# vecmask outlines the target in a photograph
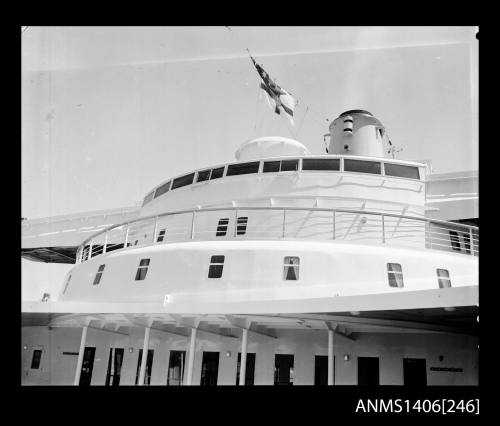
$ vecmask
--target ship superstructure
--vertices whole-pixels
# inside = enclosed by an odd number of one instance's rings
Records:
[[[235,162],[209,166],[166,179],[147,192],[140,209],[130,211],[124,221],[114,219],[85,237],[75,232],[48,240],[39,229],[29,236],[29,222],[23,225],[27,231],[23,243],[24,256],[40,260],[75,261],[57,298],[23,305],[25,322],[22,338],[34,348],[55,341],[72,349],[50,352],[50,375],[23,374],[26,383],[125,384],[477,384],[477,339],[479,234],[477,226],[431,218],[436,209],[428,200],[429,169],[425,163],[384,158],[386,131],[381,122],[366,110],[350,110],[341,114],[330,125],[330,143],[326,154],[314,155],[299,141],[281,137],[264,137],[247,141],[237,150]],[[93,372],[96,356],[102,361]]]

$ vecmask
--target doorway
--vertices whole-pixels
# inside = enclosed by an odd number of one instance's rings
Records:
[[[425,359],[409,358],[403,358],[403,364],[404,386],[427,386],[427,380],[426,361]]]
[[[367,386],[375,386],[379,385],[379,357],[358,357],[358,385]]]
[[[245,381],[245,385],[254,385],[254,379],[255,361],[256,353],[247,353],[246,364]],[[237,365],[236,386],[239,386],[240,373],[241,363],[241,353],[238,353]]]
[[[316,355],[315,358],[315,368],[314,385],[328,385],[328,356]],[[333,369],[334,375],[334,384],[335,382],[335,355],[334,357]]]
[[[275,354],[274,380],[274,385],[293,385],[294,379],[294,355],[286,354]]]
[[[120,382],[121,371],[123,360],[124,352],[124,348],[110,348],[105,386],[118,386]]]
[[[146,385],[150,385],[151,379],[152,365],[153,361],[154,351],[153,349],[148,349],[146,364],[146,368],[144,380],[144,384]],[[143,350],[139,348],[139,354],[137,368],[135,383],[136,385],[139,383],[140,369],[142,358]]]
[[[167,385],[172,386],[181,386],[183,383],[185,360],[186,351],[177,351],[171,350],[169,359],[167,379]]]
[[[202,365],[201,378],[200,385],[205,386],[216,386],[217,384],[218,373],[219,357],[219,352],[203,352]]]
[[[81,386],[90,386],[92,374],[96,347],[85,347],[83,359],[81,372],[79,384]]]

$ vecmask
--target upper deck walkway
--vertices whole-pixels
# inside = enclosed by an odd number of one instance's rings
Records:
[[[363,244],[377,244],[449,251],[455,253],[475,256],[479,256],[479,231],[477,227],[432,219],[362,210],[315,208],[271,207],[221,207],[184,210],[165,213],[133,220],[109,227],[91,236],[79,246],[77,254],[77,263],[116,250],[134,246],[141,246],[193,240],[200,241],[208,241],[228,239],[253,240],[307,239],[312,240],[338,240],[355,242]]]

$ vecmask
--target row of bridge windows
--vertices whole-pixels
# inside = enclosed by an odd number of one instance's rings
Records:
[[[287,280],[294,281],[299,280],[300,266],[300,258],[297,256],[285,256],[283,262],[283,280]],[[398,288],[404,288],[403,272],[401,264],[397,263],[387,263],[388,286]],[[213,279],[218,279],[222,277],[225,263],[225,255],[213,255],[210,259],[208,274],[208,278]],[[451,281],[449,271],[445,269],[438,268],[436,270],[439,288],[447,288],[451,287]],[[150,264],[150,259],[146,258],[140,260],[138,268],[135,277],[135,281],[141,281],[146,279],[147,274]],[[99,266],[92,285],[99,285],[105,268],[105,263]],[[68,279],[63,293],[65,292],[71,278],[71,274]]]
[[[225,176],[232,176],[258,173],[260,168],[260,161],[255,161],[244,163],[237,163],[210,169],[202,170],[179,177],[165,183],[158,187],[147,195],[144,200],[143,206],[169,191],[196,183],[215,179],[223,177],[225,172]],[[351,159],[343,159],[343,171],[347,172],[364,173],[406,178],[420,180],[419,168],[415,166],[388,163],[384,162],[384,173],[382,173],[382,162],[365,160]],[[319,159],[315,158],[303,158],[302,163],[301,171],[341,171],[341,160],[338,158],[323,158]],[[279,160],[263,161],[262,173],[296,171],[300,170],[300,164],[299,159],[288,159],[284,160]]]

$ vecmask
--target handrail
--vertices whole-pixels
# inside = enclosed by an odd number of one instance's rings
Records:
[[[418,237],[423,235],[426,246],[432,248],[433,246],[448,247],[454,250],[455,237],[442,238],[438,235],[448,235],[443,230],[461,232],[464,240],[466,254],[478,255],[479,251],[478,227],[434,219],[368,210],[361,210],[338,208],[320,208],[286,207],[226,206],[228,207],[212,207],[171,211],[139,218],[106,227],[82,242],[78,248],[77,263],[105,253],[112,247],[121,245],[122,242],[116,243],[108,241],[108,233],[113,230],[126,227],[123,244],[123,248],[128,247],[129,232],[133,224],[142,222],[146,225],[153,227],[153,235],[152,244],[156,243],[159,219],[170,216],[188,214],[192,214],[190,232],[180,232],[176,235],[186,235],[186,240],[193,240],[195,235],[195,219],[197,213],[222,211],[227,212],[234,211],[235,219],[234,239],[239,235],[237,231],[238,226],[237,222],[238,212],[242,210],[261,211],[283,211],[281,238],[285,238],[287,221],[286,211],[321,212],[332,212],[333,239],[336,239],[336,230],[342,222],[336,217],[338,213],[343,213],[359,215],[372,215],[380,217],[382,221],[381,230],[381,242],[385,245],[387,238],[394,240],[402,236],[394,236],[394,232],[419,232],[419,229],[404,231],[408,224],[404,223],[395,225],[398,230],[393,230],[391,238],[386,236],[386,228],[392,225],[386,218],[403,219],[425,223],[424,231]],[[361,238],[373,239],[373,237],[366,237],[366,233],[377,231],[377,225],[367,225],[366,229],[358,234],[365,233]],[[104,243],[101,247],[95,240],[104,234]],[[402,235],[404,237],[415,238],[415,235]],[[447,241],[451,244],[443,244],[438,241]],[[198,233],[210,232],[202,229]],[[293,221],[287,224],[293,225]],[[348,228],[346,235],[350,232]]]

